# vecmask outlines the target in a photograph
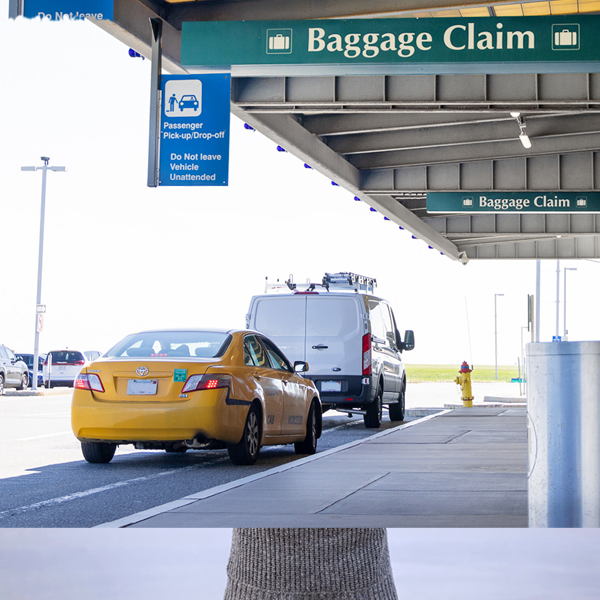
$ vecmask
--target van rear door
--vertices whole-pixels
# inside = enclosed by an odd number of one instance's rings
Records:
[[[357,302],[363,300],[354,295],[307,295],[306,322],[306,360],[309,365],[309,376],[326,376],[335,381],[335,377],[362,376],[362,323]]]
[[[296,361],[306,361],[305,343],[306,296],[300,295],[298,296],[282,296],[262,297],[256,298],[255,308],[249,312],[254,313],[254,320],[250,322],[250,327],[262,333],[273,340],[292,364]]]

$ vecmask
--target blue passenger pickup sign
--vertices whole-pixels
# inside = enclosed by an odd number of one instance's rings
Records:
[[[39,18],[51,20],[61,20],[66,17],[76,20],[82,20],[86,18],[94,18],[98,20],[113,20],[114,0],[23,0],[23,15],[27,18]]]
[[[205,74],[201,75],[179,75],[161,76],[162,99],[160,141],[159,186],[228,186],[228,181],[230,122],[230,74]]]

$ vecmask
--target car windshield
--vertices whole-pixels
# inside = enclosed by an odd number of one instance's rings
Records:
[[[199,331],[149,331],[129,335],[106,353],[104,357],[111,358],[141,357],[164,358],[215,358],[223,355],[231,340],[231,336],[223,332]]]

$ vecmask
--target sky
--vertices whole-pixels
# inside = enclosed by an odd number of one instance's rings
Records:
[[[231,529],[161,529],[155,530],[76,529],[14,530],[0,530],[0,594],[4,600],[60,600],[120,598],[190,597],[201,591],[201,598],[221,599],[227,581],[226,568],[231,542]],[[388,529],[388,539],[393,573],[400,600],[504,600],[508,598],[516,600],[597,600],[600,581],[597,560],[600,543],[599,530],[537,529]]]
[[[4,267],[0,295],[0,341],[18,353],[33,352],[42,172],[21,172],[21,166],[41,166],[40,156],[50,156],[50,165],[66,167],[66,172],[49,172],[47,181],[42,298],[46,311],[39,351],[63,348],[105,351],[132,331],[158,327],[243,327],[251,296],[264,292],[265,278],[320,281],[325,272],[349,271],[377,278],[377,294],[391,302],[400,330],[415,330],[416,350],[404,355],[405,363],[494,365],[496,330],[499,365],[516,365],[522,354],[522,340],[527,343],[527,295],[535,293],[535,261],[471,261],[466,267],[439,254],[367,206],[290,154],[277,152],[275,144],[257,132],[246,131],[238,118],[232,117],[229,187],[146,187],[150,92],[150,61],[129,57],[128,48],[90,22],[42,22],[38,20],[8,20],[8,0],[0,0],[0,50],[4,59],[0,111],[4,115],[0,144],[0,202],[2,218],[0,249]],[[578,269],[568,273],[568,327],[570,340],[600,340],[600,321],[593,315],[600,299],[600,262],[582,261],[560,262],[561,281],[565,267]],[[556,261],[542,261],[541,341],[549,341],[556,332]],[[563,289],[560,285],[560,334],[563,330]]]

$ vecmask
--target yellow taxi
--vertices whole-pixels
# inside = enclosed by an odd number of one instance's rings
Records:
[[[75,380],[71,414],[73,432],[80,441],[84,458],[90,463],[107,463],[111,461],[119,444],[132,444],[139,449],[163,449],[169,452],[184,452],[188,449],[227,448],[231,460],[236,464],[254,464],[262,446],[293,443],[298,454],[315,454],[322,427],[322,410],[318,392],[313,382],[301,376],[309,369],[306,362],[296,361],[293,366],[273,342],[258,332],[246,330],[220,330],[186,329],[145,331],[129,335],[105,354],[84,368]]]

